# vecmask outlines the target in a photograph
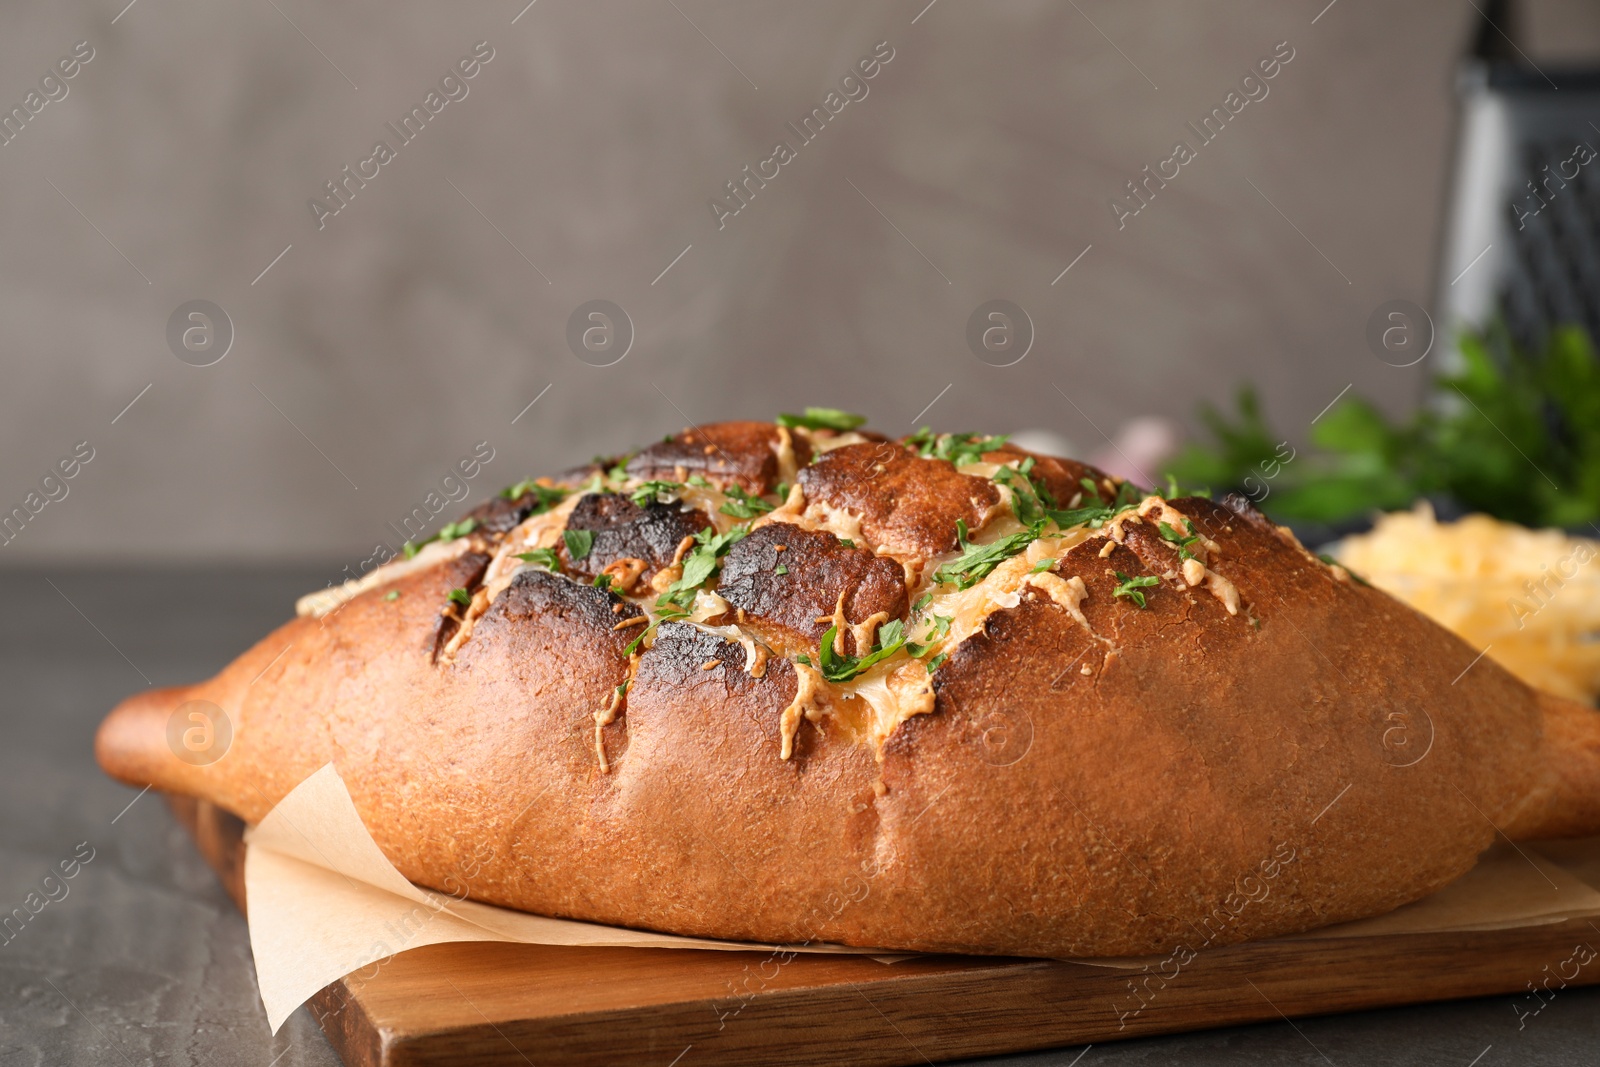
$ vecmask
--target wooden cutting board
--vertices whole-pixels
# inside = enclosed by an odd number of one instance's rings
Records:
[[[572,1067],[625,1063],[685,1067],[719,1064],[817,1064],[906,1065],[1302,1016],[1490,994],[1521,997],[1572,958],[1575,945],[1600,941],[1595,925],[1581,919],[1513,930],[1256,943],[1206,951],[1172,978],[1063,962],[928,955],[889,965],[864,957],[650,949],[593,949],[484,943],[441,944],[409,951],[324,988],[308,1006],[349,1067],[435,1067],[465,1065]],[[241,909],[244,905],[242,822],[203,801],[167,798]],[[1600,966],[1581,967],[1570,985],[1600,983]]]

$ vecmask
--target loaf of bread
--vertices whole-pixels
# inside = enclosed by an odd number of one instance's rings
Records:
[[[334,762],[382,852],[413,882],[536,913],[690,935],[781,943],[817,941],[895,949],[1059,957],[1161,953],[1294,932],[1383,912],[1432,892],[1468,870],[1491,840],[1600,833],[1600,724],[1593,709],[1535,692],[1441,627],[1307,550],[1244,500],[1148,493],[1076,462],[1027,453],[996,437],[922,433],[890,441],[839,412],[813,409],[803,416],[695,427],[622,458],[508,488],[427,543],[356,581],[303,598],[298,615],[206,683],[133,695],[110,714],[96,740],[101,765],[122,782],[203,797],[253,822],[323,763]],[[169,726],[190,701],[214,703],[232,729],[231,747],[215,762],[185,757]]]

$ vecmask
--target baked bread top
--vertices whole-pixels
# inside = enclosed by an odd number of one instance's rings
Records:
[[[325,618],[358,594],[412,571],[454,562],[464,577],[440,609],[431,652],[436,665],[451,666],[502,595],[556,575],[599,592],[567,591],[611,610],[629,666],[614,700],[596,714],[596,765],[608,771],[602,728],[624,713],[631,680],[667,623],[689,622],[742,646],[749,675],[761,678],[774,655],[800,678],[799,692],[780,717],[779,759],[789,760],[801,722],[830,716],[876,752],[901,721],[933,710],[936,671],[999,605],[1016,606],[1025,590],[1042,594],[1078,618],[1086,591],[1081,578],[1055,574],[1055,561],[1102,529],[1119,543],[1145,546],[1164,580],[1207,590],[1234,616],[1241,608],[1236,588],[1204,563],[1215,546],[1169,503],[1083,464],[1027,453],[1000,436],[918,433],[898,442],[859,431],[860,417],[812,408],[774,423],[734,422],[691,428],[625,457],[509,487],[422,545],[406,545],[406,560],[300,600],[299,614]],[[1154,579],[1141,573],[1112,595],[1142,609]],[[1127,528],[1151,524],[1158,537],[1127,540]]]
[[[364,578],[302,598],[298,617],[208,683],[131,698],[101,728],[99,758],[117,778],[205,796],[253,821],[322,762],[335,761],[377,842],[408,878],[441,887],[474,855],[472,897],[529,911],[706,936],[1046,956],[1113,955],[1220,944],[1374,914],[1428,893],[1466,870],[1494,836],[1600,832],[1600,735],[1588,710],[1535,694],[1433,623],[1312,555],[1243,500],[1151,493],[1072,461],[1027,453],[1000,437],[922,432],[897,441],[863,430],[857,417],[812,409],[800,417],[696,426],[622,458],[513,486]],[[235,748],[216,764],[175,759],[163,740],[173,707],[193,698],[213,701],[234,720]]]

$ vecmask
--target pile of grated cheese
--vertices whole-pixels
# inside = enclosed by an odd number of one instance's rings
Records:
[[[1476,514],[1451,523],[1440,523],[1425,501],[1413,510],[1382,515],[1371,533],[1347,538],[1333,549],[1342,566],[1449,628],[1529,684],[1558,695],[1591,703],[1600,699],[1600,541],[1569,536],[1558,530],[1535,530]]]

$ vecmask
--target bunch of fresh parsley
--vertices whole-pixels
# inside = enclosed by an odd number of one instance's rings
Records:
[[[1311,440],[1317,451],[1291,463],[1274,465],[1269,510],[1283,518],[1334,523],[1377,510],[1402,509],[1424,495],[1451,498],[1465,508],[1529,526],[1576,527],[1600,521],[1600,361],[1586,332],[1574,326],[1555,329],[1541,353],[1515,347],[1501,325],[1462,338],[1460,370],[1435,376],[1437,403],[1396,424],[1359,397],[1341,401],[1312,425]],[[1207,406],[1201,413],[1216,443],[1189,447],[1170,467],[1183,480],[1244,488],[1275,460],[1279,435],[1268,425],[1252,389],[1239,392],[1237,415],[1230,418]]]

